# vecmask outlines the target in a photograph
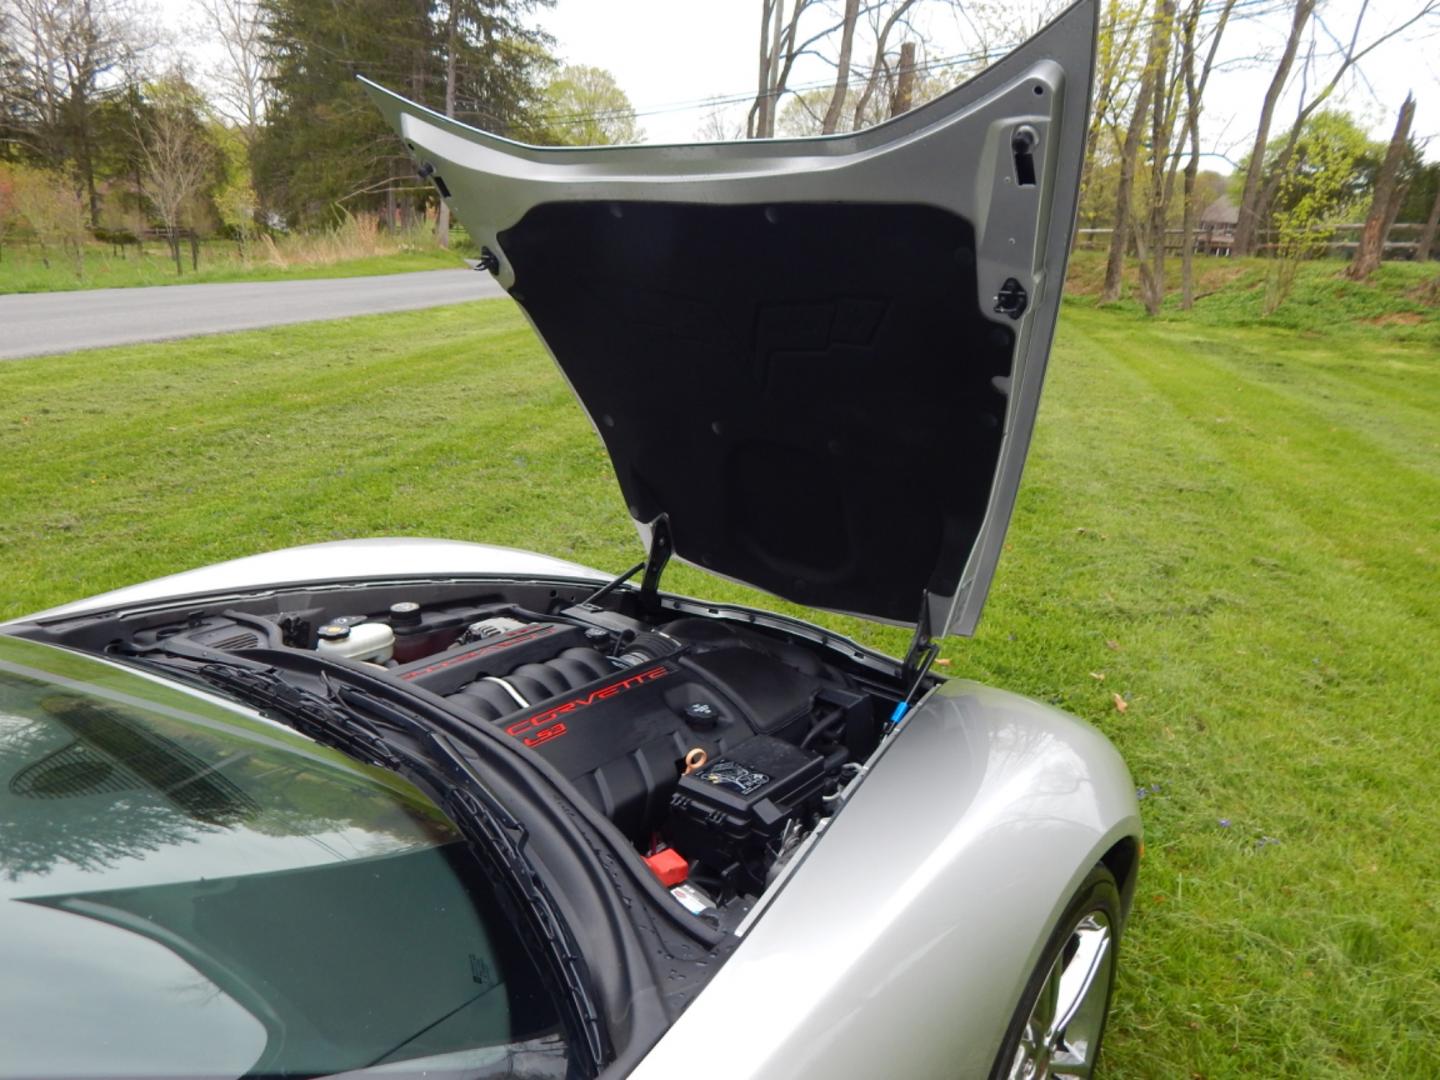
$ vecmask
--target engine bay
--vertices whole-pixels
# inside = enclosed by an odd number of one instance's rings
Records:
[[[840,807],[848,785],[879,745],[894,706],[903,697],[895,671],[843,648],[745,620],[639,603],[634,589],[619,590],[597,604],[581,593],[519,585],[476,593],[473,586],[431,584],[301,591],[227,605],[109,619],[66,634],[72,644],[119,658],[267,658],[299,652],[339,665],[356,665],[427,702],[441,701],[467,724],[495,729],[544,760],[620,832],[684,909],[717,927],[733,927],[776,879],[806,840]]]

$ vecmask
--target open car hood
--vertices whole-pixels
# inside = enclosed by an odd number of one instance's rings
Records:
[[[887,123],[857,133],[811,139],[577,149],[528,147],[473,129],[369,84],[371,94],[549,347],[608,449],[630,513],[648,542],[658,519],[666,518],[675,555],[697,566],[805,605],[956,635],[973,633],[1000,553],[1027,451],[1060,301],[1081,169],[1095,40],[1096,0],[1081,0],[1028,42],[967,84]]]

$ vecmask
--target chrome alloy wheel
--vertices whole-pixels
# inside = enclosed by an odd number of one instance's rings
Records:
[[[1108,1006],[1114,959],[1113,937],[1109,916],[1102,910],[1091,910],[1076,923],[1046,977],[1020,1037],[1008,1074],[1009,1080],[1046,1080],[1052,1078],[1092,1076]]]

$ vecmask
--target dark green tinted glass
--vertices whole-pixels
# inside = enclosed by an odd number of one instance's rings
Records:
[[[359,765],[279,727],[194,694],[48,648],[0,637],[0,1043],[0,1076],[309,1076],[407,1063],[436,1076],[564,1076],[567,1060],[553,1001],[463,841],[433,803],[398,777]]]

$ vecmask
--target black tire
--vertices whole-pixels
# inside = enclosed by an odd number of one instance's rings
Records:
[[[1121,930],[1122,906],[1116,878],[1103,864],[1093,868],[1078,888],[1048,940],[1035,969],[1027,982],[991,1070],[991,1080],[1011,1080],[1021,1062],[1022,1039],[1030,1035],[1029,1046],[1035,1042],[1031,1028],[1041,993],[1062,955],[1068,951],[1072,963],[1083,946],[1084,935],[1094,935],[1091,924],[1103,922],[1108,929],[1108,963],[1097,979],[1086,984],[1092,988],[1086,996],[1085,1014],[1091,1028],[1086,1034],[1084,1058],[1092,1075],[1098,1058],[1118,963],[1117,948]],[[1036,1079],[1070,1075],[1063,1071],[1051,1073],[1049,1058],[1045,1056],[1032,1074]],[[1103,994],[1101,999],[1089,997],[1095,990]],[[1092,1015],[1098,1011],[1098,1024]]]

